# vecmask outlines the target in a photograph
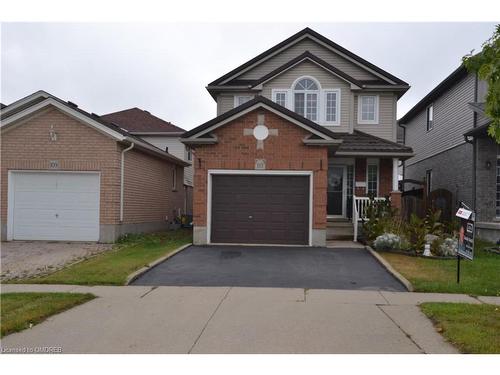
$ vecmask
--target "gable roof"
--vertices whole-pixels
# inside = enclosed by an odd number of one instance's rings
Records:
[[[290,45],[305,37],[308,37],[319,41],[343,56],[360,65],[365,69],[377,73],[384,80],[392,81],[393,84],[409,86],[407,85],[409,84],[375,65],[365,60],[359,56],[351,52],[311,29],[307,27],[281,42],[255,57],[236,68],[225,74],[209,84],[208,86],[216,86],[226,84],[232,78],[234,78],[248,68],[258,64],[262,61],[280,50],[285,49]]]
[[[461,65],[456,69],[447,77],[425,96],[412,108],[401,118],[398,121],[398,123],[405,125],[415,117],[424,109],[436,99],[458,82],[465,77],[468,73],[467,69],[462,65]]]
[[[323,60],[308,51],[307,51],[272,71],[260,78],[249,84],[249,86],[254,87],[267,81],[300,63],[305,60],[310,61],[330,71],[340,77],[344,80],[357,86],[361,88],[362,83],[351,76],[347,74]]]
[[[253,99],[214,118],[185,133],[181,137],[181,141],[188,143],[207,134],[211,131],[252,111],[259,108],[264,108],[293,123],[304,128],[322,140],[329,141],[333,144],[337,144],[342,143],[338,135],[310,120],[277,104],[269,99],[262,96],[256,95]]]
[[[114,123],[106,121],[96,114],[87,112],[81,109],[75,104],[71,102],[66,102],[44,91],[38,91],[21,99],[2,109],[0,113],[1,124],[0,126],[2,131],[6,130],[18,123],[18,121],[27,117],[40,110],[49,106],[53,106],[69,116],[87,124],[102,133],[113,138],[119,142],[125,142],[132,143],[138,148],[144,151],[170,161],[175,164],[183,166],[189,166],[190,164],[162,150],[127,131]]]
[[[100,117],[105,120],[116,124],[134,134],[159,133],[169,133],[180,134],[185,132],[185,130],[171,123],[153,115],[149,112],[136,107],[128,109],[103,115]]]
[[[2,103],[0,103],[0,109],[2,109],[6,107],[6,105]]]

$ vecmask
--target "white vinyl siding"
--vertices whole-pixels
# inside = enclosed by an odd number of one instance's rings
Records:
[[[168,152],[173,155],[181,159],[192,163],[192,160],[188,160],[188,153],[184,144],[180,141],[178,137],[152,136],[141,136],[144,140],[163,150],[165,150],[168,146]],[[184,184],[191,186],[193,186],[193,165],[184,168]]]
[[[415,154],[415,156],[404,162],[407,166],[446,150],[464,143],[464,139],[463,134],[473,127],[473,112],[467,104],[474,101],[474,93],[475,81],[474,74],[469,74],[456,84],[450,88],[433,102],[434,114],[433,112],[434,127],[431,132],[427,132],[426,119],[426,108],[423,108],[409,123],[405,124],[405,141],[406,145],[412,147]]]
[[[308,51],[316,56],[356,79],[361,80],[368,80],[379,79],[377,76],[360,67],[354,63],[331,51],[325,47],[310,39],[307,38],[302,40],[280,53],[272,57],[239,76],[238,79],[258,79],[303,53]]]

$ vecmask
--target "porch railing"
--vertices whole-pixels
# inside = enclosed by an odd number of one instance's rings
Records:
[[[368,220],[366,216],[366,212],[370,202],[370,197],[358,197],[353,194],[353,211],[352,215],[354,234],[354,241],[357,242],[358,232],[358,222],[362,220]],[[375,197],[374,200],[379,201],[386,199],[383,197]]]

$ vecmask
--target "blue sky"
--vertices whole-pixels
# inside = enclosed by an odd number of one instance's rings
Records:
[[[461,57],[473,49],[479,50],[483,42],[491,36],[494,30],[494,23],[357,23],[334,22],[330,23],[169,23],[165,24],[153,23],[3,23],[1,39],[1,102],[7,104],[40,89],[76,103],[83,109],[100,114],[137,106],[186,129],[191,129],[215,116],[216,104],[205,89],[206,84],[307,26],[312,28],[358,55],[410,83],[412,87],[398,102],[398,118],[402,115],[460,64]]]

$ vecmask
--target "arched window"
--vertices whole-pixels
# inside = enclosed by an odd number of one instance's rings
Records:
[[[305,117],[310,120],[317,121],[318,117],[318,106],[319,90],[319,86],[316,81],[311,78],[302,78],[297,81],[293,88],[294,96],[294,108],[295,112]]]

